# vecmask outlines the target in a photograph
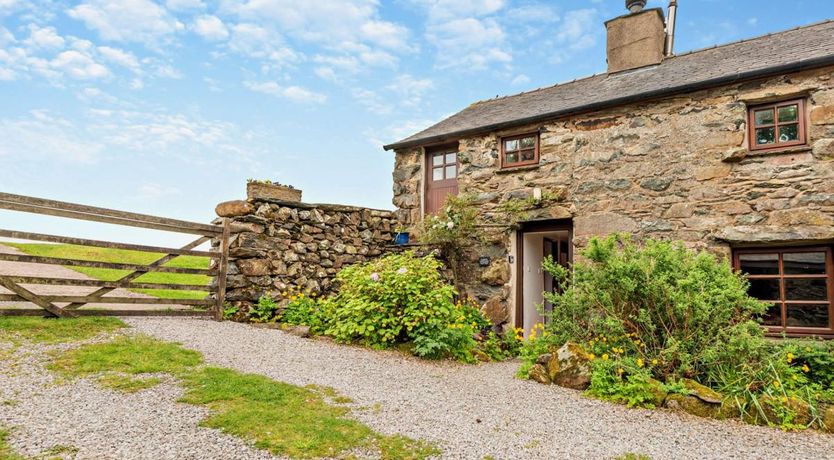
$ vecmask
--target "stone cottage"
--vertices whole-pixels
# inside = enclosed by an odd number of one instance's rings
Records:
[[[395,152],[394,199],[398,220],[414,228],[423,217],[440,209],[449,194],[468,194],[477,206],[490,239],[474,248],[464,262],[469,273],[464,283],[466,293],[484,304],[494,320],[528,328],[542,319],[536,307],[552,283],[539,267],[546,254],[567,265],[592,236],[626,231],[634,236],[681,240],[690,246],[723,254],[751,278],[751,294],[773,304],[763,321],[772,333],[834,336],[834,262],[834,21],[826,22],[678,55],[671,53],[671,35],[663,9],[642,10],[638,2],[631,13],[606,22],[608,72],[516,95],[476,102],[456,114],[420,132],[384,147]],[[500,229],[501,214],[513,200],[530,207],[518,223]]]

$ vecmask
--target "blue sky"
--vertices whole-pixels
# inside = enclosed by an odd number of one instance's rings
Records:
[[[622,0],[513,1],[509,0],[236,0],[85,0],[81,2],[0,0],[0,191],[44,197],[200,221],[211,220],[215,203],[243,197],[246,178],[272,179],[304,189],[304,200],[390,208],[393,155],[380,147],[430,125],[477,100],[546,86],[606,70],[604,21],[625,12]],[[679,0],[677,53],[834,18],[834,2],[827,0]],[[40,218],[0,210],[0,227],[144,242],[171,238]],[[666,1],[651,0],[648,6],[665,6]]]

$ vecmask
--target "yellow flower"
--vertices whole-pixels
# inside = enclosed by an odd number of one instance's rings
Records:
[[[791,378],[794,380],[798,380],[798,376],[794,374],[790,376],[792,377]]]
[[[590,353],[589,356],[588,354],[589,360],[593,361],[596,357],[594,353]]]
[[[625,371],[621,368],[618,368],[617,370],[617,374],[622,375],[624,372]]]
[[[810,371],[810,369],[808,365],[804,363],[801,369],[802,369],[802,371],[806,373]]]
[[[644,363],[643,359],[639,358],[636,361],[638,367],[644,367]]]
[[[651,363],[652,365],[656,365],[658,364],[658,360],[656,359],[652,359]]]
[[[609,359],[609,355],[607,354],[603,354],[602,357],[603,360],[607,360]]]
[[[793,361],[794,357],[793,353],[788,352],[786,356],[788,364],[789,363],[791,363]]]
[[[787,403],[788,402],[788,398],[785,396],[784,395],[782,399],[783,403]]]
[[[774,380],[773,382],[773,386],[777,388],[779,388],[781,387],[781,383],[777,380]]]

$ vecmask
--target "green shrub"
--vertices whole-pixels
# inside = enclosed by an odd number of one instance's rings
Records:
[[[305,293],[297,288],[291,288],[286,292],[282,293],[289,301],[281,314],[280,319],[281,322],[292,325],[303,325],[310,326],[312,332],[322,334],[326,328],[327,318],[325,315],[324,300],[321,298],[316,298],[313,293]]]
[[[278,306],[274,299],[270,296],[265,294],[260,297],[257,304],[253,305],[249,310],[250,320],[254,322],[270,322],[274,317]]]
[[[557,346],[567,341],[598,344],[597,354],[616,347],[622,354],[658,364],[652,368],[654,375],[662,379],[703,378],[710,368],[720,363],[737,364],[746,357],[726,352],[727,343],[736,342],[733,347],[758,346],[742,343],[737,339],[741,336],[756,343],[762,343],[762,332],[753,318],[764,311],[765,305],[747,294],[748,283],[741,275],[734,273],[728,263],[719,261],[709,253],[692,251],[677,243],[649,240],[640,247],[624,235],[616,235],[603,239],[592,239],[581,255],[588,261],[575,264],[571,272],[550,260],[545,261],[544,268],[561,282],[563,293],[545,293],[545,298],[554,305],[547,330],[550,342]]]
[[[340,288],[338,293],[331,301],[326,334],[342,342],[358,342],[374,347],[383,348],[398,343],[413,342],[413,353],[421,357],[436,358],[451,356],[466,361],[472,361],[471,352],[474,347],[473,328],[463,309],[454,303],[455,290],[444,281],[440,273],[441,263],[432,256],[416,257],[411,251],[401,254],[393,254],[362,264],[351,265],[341,270],[337,277]]]

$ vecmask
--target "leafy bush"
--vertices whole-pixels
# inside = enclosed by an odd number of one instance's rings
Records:
[[[736,363],[745,357],[726,352],[726,345],[743,335],[755,341],[761,339],[761,331],[753,317],[764,312],[765,304],[747,295],[747,280],[709,253],[687,250],[682,244],[650,240],[640,247],[624,235],[616,235],[603,239],[592,239],[582,254],[587,262],[575,264],[571,272],[550,260],[545,261],[544,268],[558,280],[563,288],[562,293],[545,293],[545,298],[554,305],[548,328],[551,343],[561,344],[568,340],[588,344],[594,338],[617,337],[620,342],[603,344],[609,348],[616,346],[621,352],[647,362],[658,361],[653,373],[662,379],[701,378],[714,366],[720,363]],[[744,347],[744,343],[736,343],[734,347]]]
[[[268,295],[262,295],[259,299],[257,304],[253,305],[250,309],[249,313],[251,321],[256,322],[266,322],[270,321],[274,318],[278,305],[272,297]]]
[[[310,326],[311,332],[320,334],[324,332],[327,326],[327,315],[326,301],[321,298],[316,298],[314,293],[305,293],[299,288],[293,287],[282,293],[285,298],[289,300],[279,318],[281,322],[292,325],[303,325]]]
[[[401,254],[391,254],[367,263],[348,266],[336,276],[340,287],[339,292],[331,301],[332,306],[326,334],[344,342],[359,342],[370,346],[382,348],[398,343],[413,342],[413,354],[428,358],[451,356],[464,361],[472,361],[471,351],[475,348],[473,323],[470,310],[454,303],[455,290],[444,282],[440,274],[441,263],[432,256],[416,257],[411,251]]]

